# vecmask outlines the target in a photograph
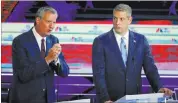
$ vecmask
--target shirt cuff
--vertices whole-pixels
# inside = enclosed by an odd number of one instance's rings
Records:
[[[60,65],[59,57],[58,59],[54,61],[54,64],[57,66],[58,63]]]

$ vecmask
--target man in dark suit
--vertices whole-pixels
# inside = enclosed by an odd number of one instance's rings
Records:
[[[122,97],[126,95],[139,94],[141,89],[142,84],[141,81],[141,74],[142,66],[148,79],[152,87],[155,92],[159,92],[157,91],[163,92],[168,95],[172,94],[171,90],[164,88],[163,87],[160,81],[160,79],[157,68],[154,62],[148,42],[144,35],[139,34],[131,31],[128,28],[129,24],[131,24],[132,20],[132,15],[131,17],[132,12],[131,7],[125,4],[119,4],[114,8],[113,13],[113,28],[109,31],[95,38],[93,43],[92,54],[92,62],[93,76],[96,89],[97,98],[99,99],[99,103],[111,103]]]
[[[32,29],[16,37],[13,41],[12,46],[13,68],[13,80],[11,90],[9,96],[9,102],[12,103],[50,103],[55,102],[55,94],[54,77],[54,73],[55,73],[60,76],[64,77],[68,76],[69,72],[69,68],[66,62],[62,53],[62,47],[60,46],[58,38],[50,34],[50,33],[53,29],[55,25],[58,15],[56,10],[50,7],[43,7],[38,10],[36,14],[35,25]]]

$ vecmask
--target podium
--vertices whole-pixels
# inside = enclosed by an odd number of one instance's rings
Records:
[[[55,102],[58,103],[90,103],[90,99],[81,99],[79,100],[67,101],[59,102]]]
[[[127,95],[121,98],[114,102],[115,103],[166,103],[166,98],[164,97],[164,93],[151,93],[149,94],[143,94],[131,95]]]
[[[115,103],[178,103],[177,98],[176,100],[170,99],[168,97],[164,96],[164,93],[151,93],[147,94],[142,94],[130,95],[126,95],[123,97],[114,102]],[[67,101],[57,102],[54,103],[95,103],[97,102],[92,102],[91,99],[80,99],[78,100]],[[168,96],[170,97],[172,96]]]

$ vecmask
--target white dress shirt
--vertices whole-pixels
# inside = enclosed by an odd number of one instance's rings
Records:
[[[120,48],[121,38],[124,37],[124,41],[126,45],[127,55],[128,57],[128,53],[129,43],[129,29],[123,36],[115,32],[114,28],[113,30],[114,34],[116,38],[117,43],[119,47],[120,50]]]
[[[34,26],[32,30],[32,31],[35,37],[38,44],[38,46],[41,52],[41,40],[44,39],[45,52],[46,50],[46,37],[41,37],[37,32]],[[59,63],[59,58],[55,63],[56,66],[58,62],[59,64],[60,62]]]
[[[38,44],[38,46],[41,52],[41,40],[44,39],[45,52],[46,50],[46,37],[41,37],[37,32],[34,26],[32,30],[32,31],[35,37]]]

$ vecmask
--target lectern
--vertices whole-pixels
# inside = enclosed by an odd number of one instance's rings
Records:
[[[149,94],[143,94],[131,95],[127,95],[121,98],[114,102],[115,103],[166,103],[166,98],[164,97],[164,93],[151,93]]]

